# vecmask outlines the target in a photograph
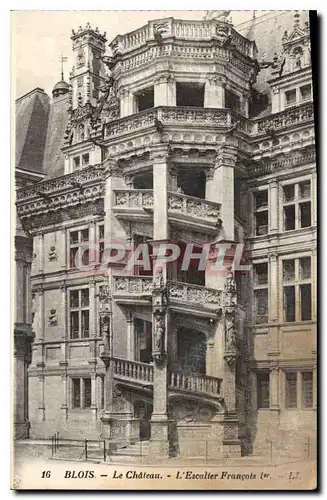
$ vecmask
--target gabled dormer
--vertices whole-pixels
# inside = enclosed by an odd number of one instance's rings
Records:
[[[276,113],[291,107],[300,105],[312,100],[312,84],[311,61],[310,34],[309,23],[307,19],[301,26],[300,21],[300,14],[295,10],[293,28],[289,34],[286,30],[282,39],[282,49],[280,54],[275,54],[271,73],[273,78],[268,81],[271,88],[272,96],[272,113]]]

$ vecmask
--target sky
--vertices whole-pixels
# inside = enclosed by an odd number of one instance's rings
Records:
[[[51,92],[55,84],[60,78],[60,57],[61,53],[69,59],[64,65],[64,71],[65,81],[69,80],[69,73],[73,64],[71,42],[72,29],[77,29],[79,25],[85,26],[88,21],[92,27],[98,27],[101,33],[106,31],[108,43],[118,34],[124,34],[140,27],[152,19],[167,17],[171,17],[194,20],[200,20],[204,18],[206,11],[109,11],[20,11],[11,12],[12,59],[12,81],[14,85],[13,95],[15,99],[40,86],[51,96]],[[253,11],[232,11],[233,24],[237,24],[251,18]]]

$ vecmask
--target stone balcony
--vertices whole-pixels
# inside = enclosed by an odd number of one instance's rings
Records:
[[[153,190],[145,189],[126,189],[122,190],[114,190],[114,203],[113,210],[117,218],[132,220],[140,220],[141,217],[146,218],[153,212]]]
[[[108,145],[109,153],[113,156],[140,148],[147,148],[158,141],[158,134],[161,141],[179,144],[192,144],[216,147],[217,142],[221,141],[221,136],[227,132],[231,126],[235,126],[235,132],[243,135],[255,143],[271,139],[271,133],[283,134],[287,130],[302,128],[314,122],[314,114],[313,103],[309,102],[266,117],[248,119],[230,109],[220,108],[208,108],[161,106],[153,108],[106,123],[104,135]],[[156,130],[159,122],[161,131]]]
[[[173,192],[168,192],[168,214],[169,220],[172,224],[177,225],[181,224],[184,228],[186,223],[194,229],[199,230],[206,229],[213,232],[217,232],[216,225],[217,221],[220,216],[221,204],[210,201],[204,199]],[[117,218],[132,220],[139,220],[142,218],[152,216],[154,202],[153,195],[153,190],[140,190],[136,189],[130,190],[126,189],[124,190],[114,190],[114,203],[113,210]]]
[[[199,230],[198,224],[200,224],[203,229],[204,225],[209,226],[208,229],[216,228],[217,221],[220,216],[221,204],[203,199],[178,193],[168,192],[168,212],[169,220],[177,226],[180,222],[184,228],[186,223]]]
[[[156,119],[163,124],[163,128],[168,127],[172,128],[177,127],[185,129],[185,127],[200,127],[201,129],[211,127],[212,129],[225,128],[231,125],[233,117],[231,109],[222,109],[187,107],[160,106],[159,107],[147,109],[138,113],[121,118],[110,122],[105,125],[105,139],[110,140],[110,144],[120,139],[132,136],[136,136],[140,133],[143,135],[155,130]]]
[[[167,281],[167,294],[168,304],[171,309],[182,312],[195,315],[203,315],[207,317],[214,317],[221,311],[223,302],[223,291],[209,288],[204,286],[175,281]],[[151,302],[153,281],[151,276],[113,276],[113,297],[118,303],[125,304],[135,304],[141,302]]]

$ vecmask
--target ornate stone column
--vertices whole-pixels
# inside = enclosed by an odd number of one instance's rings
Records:
[[[106,441],[106,445],[109,450],[113,448],[112,437],[113,409],[114,372],[113,353],[113,340],[112,317],[112,307],[109,281],[102,285],[101,291],[99,297],[100,333],[102,337],[103,344],[100,356],[105,366],[106,370],[104,380],[104,411],[101,420],[104,425],[103,429],[104,437]],[[95,382],[93,382],[93,391],[95,391]]]
[[[237,342],[237,294],[236,285],[233,273],[230,271],[226,278],[224,289],[224,308],[225,330],[225,348],[224,352],[225,366],[225,371],[223,383],[223,393],[224,399],[227,409],[223,422],[224,430],[223,447],[224,449],[223,453],[225,457],[237,456],[241,456],[241,443],[239,439],[239,422],[236,411],[236,364],[239,353]]]
[[[169,236],[168,213],[168,190],[170,182],[169,163],[169,150],[166,145],[158,144],[152,148],[153,168],[153,184],[154,202],[153,229],[154,275],[154,279],[152,299],[153,329],[153,339],[152,344],[154,365],[153,366],[153,412],[151,418],[151,438],[149,448],[149,454],[150,458],[169,457],[168,426],[167,403],[168,402],[167,385],[168,370],[167,365],[167,352],[168,316],[166,291],[167,269],[158,260],[158,250],[160,243],[168,240]]]
[[[222,234],[224,239],[234,241],[234,169],[237,158],[237,150],[232,146],[227,144],[220,147],[217,152],[213,170],[211,174],[213,178],[208,177],[206,187],[206,199],[215,202],[221,203]]]
[[[208,77],[205,84],[204,107],[207,108],[225,108],[225,95],[224,82],[223,78],[215,75]]]

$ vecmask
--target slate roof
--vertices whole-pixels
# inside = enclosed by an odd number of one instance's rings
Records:
[[[43,162],[49,113],[50,109],[50,98],[40,87],[35,89],[16,100],[16,150],[15,165],[21,168],[38,172],[43,172]]]
[[[45,150],[43,168],[47,178],[57,177],[64,174],[64,156],[61,150],[64,144],[64,134],[68,121],[68,114],[67,109],[69,96],[66,94],[53,99],[50,112],[45,146]]]

